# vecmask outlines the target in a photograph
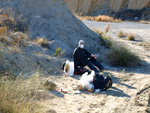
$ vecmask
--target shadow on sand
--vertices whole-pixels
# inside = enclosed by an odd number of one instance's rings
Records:
[[[50,93],[60,98],[63,98],[64,96],[62,93],[56,90],[54,91],[50,91]]]
[[[111,88],[105,91],[106,96],[107,95],[110,95],[120,97],[132,97],[130,96],[125,93],[124,92],[124,91],[119,89],[115,87],[111,87]]]

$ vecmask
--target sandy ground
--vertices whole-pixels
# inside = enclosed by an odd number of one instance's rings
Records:
[[[129,48],[134,51],[140,56],[143,61],[143,65],[135,68],[128,68],[123,71],[124,68],[111,67],[107,64],[104,63],[102,64],[108,68],[107,74],[108,73],[112,74],[113,85],[114,86],[106,91],[98,93],[93,93],[85,91],[82,91],[81,94],[74,94],[73,88],[76,84],[80,77],[79,75],[75,75],[74,77],[70,77],[65,75],[61,76],[54,77],[54,76],[46,78],[55,82],[58,86],[58,88],[64,88],[68,90],[68,93],[62,93],[59,91],[50,91],[50,93],[54,96],[53,98],[48,100],[42,101],[43,106],[47,106],[47,110],[54,110],[58,113],[150,113],[150,52],[146,50],[141,46],[138,45],[139,41],[130,41],[122,39],[119,38],[115,36],[115,32],[119,32],[120,29],[124,29],[122,30],[128,32],[133,31],[131,32],[135,34],[140,36],[142,39],[142,41],[150,41],[150,25],[146,25],[135,23],[112,23],[111,26],[110,35],[117,41],[124,44],[128,45]],[[84,21],[86,25],[92,29],[93,28],[104,30],[107,23],[99,23],[88,21]]]

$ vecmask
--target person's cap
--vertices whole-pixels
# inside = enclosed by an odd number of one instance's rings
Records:
[[[83,43],[84,45],[84,41],[83,40],[79,40],[78,44],[79,44]]]

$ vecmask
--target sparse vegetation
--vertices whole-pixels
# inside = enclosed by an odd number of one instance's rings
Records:
[[[150,43],[148,42],[143,42],[139,43],[139,46],[143,46],[146,50],[150,50]]]
[[[37,43],[37,44],[42,46],[48,48],[49,44],[47,39],[45,38],[38,38],[40,37],[37,38],[33,41]]]
[[[93,31],[97,33],[97,34],[101,36],[105,36],[105,33],[103,31],[96,29],[92,29]]]
[[[42,85],[40,85],[40,81],[38,75],[39,77],[38,72],[29,79],[23,79],[22,77],[18,77],[16,78],[12,73],[8,72],[1,72],[0,75],[0,112],[3,113],[29,113],[38,112],[38,111],[40,107],[41,106],[37,103],[35,102],[38,102],[34,100],[34,103],[33,100],[32,100],[36,94],[36,91],[39,89],[44,89]]]
[[[100,41],[101,40],[103,46],[105,46],[105,47],[110,49],[111,48],[113,44],[112,43],[111,37],[106,36],[106,31],[105,33],[99,30],[95,29],[92,30],[97,33],[99,36]],[[108,27],[106,28],[111,29],[109,27],[110,25],[109,24],[107,25]]]
[[[97,21],[108,22],[112,22],[119,23],[123,21],[120,19],[115,19],[112,17],[104,15],[94,16],[80,16],[76,14],[75,15],[75,16],[82,20],[88,20]]]
[[[135,40],[135,36],[131,33],[124,33],[122,30],[118,32],[117,36],[121,38],[123,37],[127,37],[128,40],[134,41]]]
[[[111,38],[107,36],[101,38],[100,39],[102,43],[105,47],[110,49],[112,46],[113,45],[112,42]]]
[[[110,50],[111,51],[107,53],[106,56],[107,61],[112,65],[117,66],[129,66],[133,67],[131,66],[136,66],[140,64],[140,58],[134,53],[133,53],[126,48],[124,47],[120,47],[116,46],[118,47],[114,47]]]
[[[134,35],[130,33],[131,34],[127,34],[127,36],[128,40],[134,41],[135,40],[135,36]]]
[[[64,55],[66,51],[64,49],[61,53],[61,47],[60,47],[56,49],[55,52],[55,56],[58,57],[63,56]]]
[[[139,21],[139,23],[144,24],[150,24],[150,21],[146,21],[142,20],[143,21]]]

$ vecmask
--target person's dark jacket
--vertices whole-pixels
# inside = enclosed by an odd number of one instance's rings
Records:
[[[85,49],[84,48],[82,49],[79,47],[78,47],[74,50],[73,57],[74,61],[75,69],[76,70],[81,62],[88,62],[88,58],[91,58],[91,54]]]

